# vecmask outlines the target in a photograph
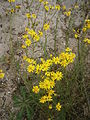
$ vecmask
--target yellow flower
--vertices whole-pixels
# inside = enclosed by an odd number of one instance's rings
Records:
[[[27,33],[26,35],[25,33],[22,37],[25,39],[29,38],[28,37]]]
[[[76,39],[80,36],[76,33],[75,36]]]
[[[90,19],[86,19],[85,21],[86,25],[86,28],[89,29],[90,29]]]
[[[31,44],[31,40],[27,39],[26,38],[25,44],[29,47]]]
[[[31,29],[32,30],[27,31],[29,32],[27,33],[31,35],[31,37],[34,37],[36,33],[35,32],[35,31]]]
[[[64,50],[67,52],[73,51],[68,47]]]
[[[46,23],[46,25],[45,23],[43,27],[45,31],[49,29],[50,27],[50,25]]]
[[[56,10],[60,10],[60,5],[56,5],[55,8]]]
[[[26,27],[25,26],[25,31],[29,31],[30,29]]]
[[[27,13],[26,16],[27,18],[31,18],[31,17],[30,13]]]
[[[55,9],[53,8],[55,7],[50,5],[50,9]]]
[[[40,90],[38,86],[33,86],[33,87],[32,91],[37,94],[39,91]]]
[[[43,36],[43,32],[39,30],[39,32],[38,30],[39,36]]]
[[[49,3],[46,1],[42,3],[45,5],[47,5]]]
[[[22,45],[22,48],[25,49],[27,47],[24,45]]]
[[[40,103],[45,103],[47,100],[47,96],[43,96],[42,98],[41,96]]]
[[[45,6],[45,10],[48,11],[49,11],[49,7],[47,6]]]
[[[0,70],[0,74],[2,72],[1,68]]]
[[[85,27],[82,28],[84,29],[82,29],[84,33],[87,29],[86,25]]]
[[[49,107],[49,109],[52,109],[52,104],[50,104]]]
[[[66,6],[64,4],[62,7],[63,10],[66,10]]]
[[[40,39],[39,35],[35,34],[33,39],[37,41],[41,40]]]
[[[66,67],[68,65],[67,60],[64,60],[60,62],[61,66]]]
[[[66,11],[68,12],[64,12],[65,15],[69,17],[71,15],[71,11]]]
[[[8,0],[8,2],[15,2],[15,0]]]
[[[23,60],[26,60],[27,58],[27,56],[23,56]]]
[[[33,65],[29,65],[27,68],[28,73],[29,72],[33,72],[35,70],[35,66]]]
[[[60,62],[59,58],[57,57],[53,57],[53,61],[55,64],[59,64]]]
[[[14,11],[14,9],[11,9],[11,13],[15,12]]]
[[[39,2],[43,2],[43,0],[39,0]]]
[[[1,72],[0,75],[0,79],[4,78],[5,74]]]
[[[36,19],[36,14],[32,14],[32,18]]]
[[[16,8],[19,9],[22,7],[20,5],[16,5]]]
[[[59,102],[56,106],[56,110],[59,111],[61,110],[61,106]]]
[[[90,39],[86,38],[82,41],[84,41],[86,43],[90,44]]]
[[[79,8],[79,6],[77,5],[75,5],[75,9]]]
[[[49,95],[46,97],[46,101],[50,102],[50,101],[54,100],[51,98],[53,97]]]
[[[56,74],[56,78],[58,81],[62,79],[63,77],[63,76],[62,72],[57,71]]]
[[[54,90],[48,90],[48,92],[47,92],[49,96],[53,95],[55,92]]]
[[[39,2],[43,2],[43,0],[39,0]]]

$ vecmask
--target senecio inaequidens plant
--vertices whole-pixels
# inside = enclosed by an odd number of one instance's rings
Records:
[[[65,5],[61,5],[57,4],[56,5],[52,4],[45,0],[37,0],[39,8],[38,9],[41,7],[43,7],[44,13],[43,24],[41,25],[40,26],[38,21],[37,23],[38,16],[38,12],[34,11],[31,10],[31,6],[33,2],[33,0],[31,0],[30,5],[28,0],[26,0],[27,10],[27,11],[25,14],[26,20],[27,18],[28,23],[25,28],[25,31],[21,38],[22,39],[23,39],[22,43],[20,47],[24,54],[22,55],[23,57],[22,63],[20,69],[22,69],[24,75],[25,75],[23,79],[24,79],[24,83],[27,87],[26,82],[26,80],[29,78],[31,82],[30,85],[31,89],[30,90],[31,94],[38,96],[38,104],[43,105],[45,104],[48,108],[49,110],[53,111],[55,110],[59,112],[62,110],[63,106],[61,99],[57,99],[57,95],[58,97],[59,95],[56,90],[57,86],[64,78],[64,72],[66,71],[66,67],[70,64],[74,62],[76,55],[72,51],[68,44],[68,39],[66,42],[67,45],[66,46],[65,51],[61,52],[58,56],[56,53],[56,51],[55,52],[54,54],[48,54],[47,51],[47,46],[48,34],[51,30],[51,22],[55,15],[61,11],[62,14],[69,20],[72,14],[72,11],[79,8],[78,4],[74,6],[74,8],[67,9]],[[82,33],[81,35],[79,30],[78,28],[77,30],[73,28],[72,34],[73,32],[74,36],[78,41],[79,44],[79,40],[82,36],[82,34],[85,34],[86,35],[87,30],[90,29],[90,19],[87,18],[84,22],[83,28],[81,29]],[[15,2],[15,0],[8,0],[8,1],[10,4],[11,8],[9,11],[12,18],[12,14],[13,14],[23,6],[17,5],[15,4],[14,8],[12,4],[16,3]],[[34,56],[35,47],[37,47],[38,43],[42,49],[44,55],[43,56],[45,57],[36,58],[36,59],[32,56]],[[90,39],[85,36],[84,35],[82,42],[86,44],[90,44]],[[1,79],[4,78],[5,74],[1,69],[0,71],[0,77]],[[31,57],[29,57],[29,48],[31,49],[32,53]],[[55,49],[56,50],[56,42],[57,36],[55,38],[54,45]],[[49,18],[51,19],[47,19],[47,17],[49,13],[53,15]],[[11,49],[13,52],[13,47],[12,40],[11,41]],[[49,120],[53,119],[53,117],[49,115],[50,118],[47,119]],[[44,37],[44,41],[42,43],[41,39],[43,40]],[[69,34],[65,33],[68,35],[67,39],[69,36]],[[57,32],[56,30],[55,34],[55,36]],[[12,33],[11,30],[10,33]],[[58,23],[58,18],[57,21]],[[57,30],[57,25],[56,28]]]

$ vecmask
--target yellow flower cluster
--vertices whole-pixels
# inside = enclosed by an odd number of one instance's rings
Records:
[[[79,31],[79,29],[77,30],[73,29],[74,35],[74,36],[77,40],[80,36]]]
[[[29,65],[27,69],[29,73],[30,72],[34,72],[33,71],[37,74],[41,73],[39,72],[46,72],[45,75],[46,73],[46,76],[50,77],[50,75],[52,79],[55,80],[57,79],[58,81],[60,77],[61,79],[62,77],[62,73],[60,72],[55,72],[57,73],[53,72],[47,72],[50,68],[53,64],[59,64],[64,67],[66,67],[66,66],[74,61],[75,55],[76,54],[72,53],[70,48],[66,48],[65,52],[63,52],[58,56],[60,57],[52,57],[46,60],[45,61],[42,57],[41,59],[41,63],[40,64],[36,64],[36,61],[32,59],[28,58],[25,59],[25,61],[27,61],[30,65],[30,67]]]
[[[38,34],[32,29],[30,30],[29,28],[25,28],[25,31],[27,31],[27,34],[25,34],[21,37],[24,39],[25,39],[25,44],[22,45],[22,48],[25,48],[30,46],[32,42],[31,41],[33,40],[37,42],[41,39],[39,38],[43,36],[43,32],[39,30],[38,29]],[[30,40],[29,38],[30,36]]]
[[[86,32],[88,28],[89,30],[90,28],[90,19],[86,19],[85,22],[85,24],[82,30],[84,32]]]
[[[0,79],[4,78],[5,74],[6,73],[2,73],[4,72],[0,69]]]
[[[47,90],[51,89],[55,87],[55,82],[53,81],[48,77],[46,78],[45,78],[43,82],[40,81],[39,85],[40,89],[44,89]]]
[[[85,21],[86,25],[86,28],[89,29],[90,29],[90,19],[86,19]]]
[[[86,43],[90,44],[90,39],[86,38],[82,41],[84,41]]]
[[[62,10],[65,16],[66,15],[68,18],[71,14],[71,9],[67,10],[65,5],[63,5],[62,8]]]
[[[51,9],[53,10],[54,9],[59,11],[60,9],[60,5],[56,4],[58,5],[55,5],[55,7],[51,5],[49,5],[48,1],[40,0],[38,1],[41,3],[43,3],[45,10],[48,11]]]
[[[59,56],[60,57],[52,57],[52,55],[50,55],[50,58],[46,60],[45,61],[42,57],[40,60],[40,63],[38,63],[33,59],[29,58],[25,56],[24,55],[23,59],[30,64],[27,66],[27,70],[29,73],[33,72],[36,74],[34,75],[39,75],[40,77],[38,83],[38,85],[34,86],[33,85],[32,91],[37,94],[38,93],[40,92],[41,94],[41,98],[39,99],[40,103],[45,103],[53,101],[53,96],[57,96],[57,94],[55,92],[54,88],[55,88],[58,81],[62,80],[63,76],[62,72],[60,71],[55,71],[55,72],[50,69],[52,65],[53,67],[54,63],[56,66],[56,64],[60,64],[61,66],[65,67],[69,64],[73,62],[75,57],[75,56],[74,52],[73,54],[70,48],[66,48],[64,53],[63,51]],[[60,103],[59,102],[56,106],[56,110],[60,111],[61,107]],[[52,109],[52,105],[50,103],[49,108],[50,109]],[[29,37],[27,36],[27,35],[23,37],[25,38]]]
[[[26,16],[29,20],[29,18],[33,18],[36,19],[36,14],[33,13],[31,16],[30,13],[26,13]]]
[[[52,97],[53,96],[45,95],[41,97],[40,102],[40,103],[51,102],[53,100]]]
[[[28,30],[28,34],[32,37],[33,40],[38,41],[40,40],[40,36],[32,29],[30,30]]]

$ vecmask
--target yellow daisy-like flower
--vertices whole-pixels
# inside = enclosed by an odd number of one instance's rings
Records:
[[[11,9],[11,13],[14,13],[14,9]]]
[[[64,12],[65,15],[69,17],[71,15],[71,11],[66,11],[68,12]]]
[[[22,45],[22,48],[25,49],[27,47],[24,45]]]
[[[0,79],[4,78],[5,74],[5,72],[4,74],[0,68]]]
[[[76,39],[80,36],[76,33],[75,36]]]
[[[26,16],[27,18],[31,18],[31,17],[30,13],[27,13]]]
[[[48,11],[49,11],[49,7],[47,6],[45,6],[45,10]]]
[[[38,86],[33,86],[33,87],[32,91],[37,94],[39,91],[40,90]]]
[[[61,80],[63,77],[63,76],[62,72],[57,71],[56,73],[56,77],[57,81]]]
[[[59,111],[61,110],[61,106],[59,102],[56,106],[56,110]]]
[[[38,30],[39,36],[43,36],[43,32],[39,30],[39,32]]]
[[[49,29],[50,27],[50,25],[46,23],[46,25],[45,23],[43,27],[45,31]]]
[[[30,65],[27,67],[27,71],[30,73],[34,71],[35,70],[35,66],[34,65]]]
[[[25,33],[22,37],[25,39],[29,38],[28,37],[27,33],[26,35]]]
[[[56,10],[60,10],[60,5],[56,5],[55,8]]]
[[[67,52],[73,51],[68,47],[64,50]]]
[[[43,2],[43,0],[39,0],[39,2]]]
[[[50,104],[49,107],[49,109],[52,109],[52,104]]]
[[[47,96],[43,96],[42,98],[41,96],[40,103],[45,103],[47,100]]]
[[[5,73],[4,75],[4,73],[0,73],[0,78],[4,78]]]
[[[66,6],[64,4],[62,7],[63,10],[66,10]]]
[[[82,30],[84,31],[82,32],[86,32],[87,28],[86,26],[85,27],[84,26]]]
[[[90,39],[86,38],[82,41],[84,41],[86,43],[90,44]]]
[[[8,2],[15,2],[15,0],[8,0]]]
[[[25,42],[25,44],[29,47],[31,44],[31,40],[27,39]]]
[[[0,74],[2,72],[1,68],[0,70]]]
[[[36,14],[32,14],[32,18],[36,19]]]
[[[19,5],[14,6],[17,8],[15,9],[20,9],[22,7]]]
[[[49,3],[46,1],[42,3],[45,5],[47,5]]]

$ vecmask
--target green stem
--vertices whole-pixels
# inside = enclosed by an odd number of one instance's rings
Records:
[[[57,32],[58,20],[58,16],[56,19],[56,26],[55,30],[54,43],[54,48],[55,56],[57,51],[56,43],[57,41],[56,42],[57,36]]]

